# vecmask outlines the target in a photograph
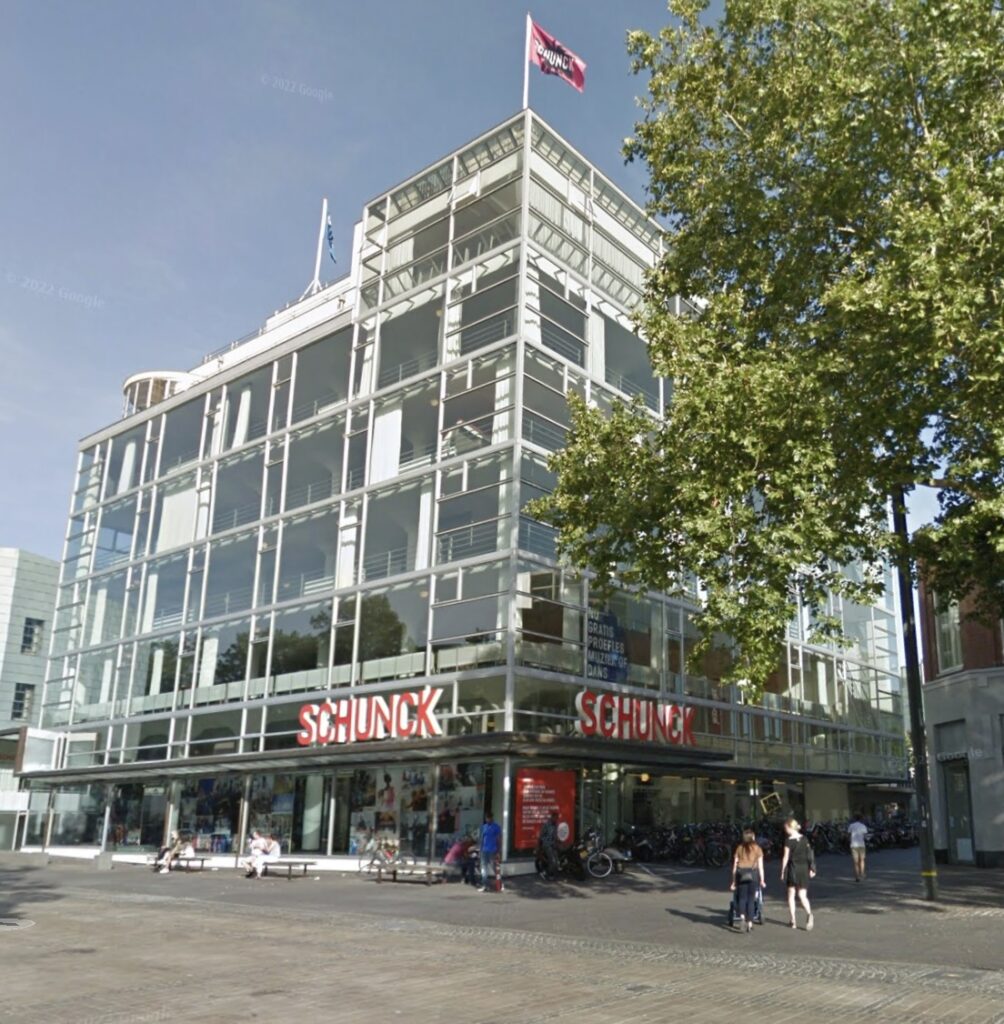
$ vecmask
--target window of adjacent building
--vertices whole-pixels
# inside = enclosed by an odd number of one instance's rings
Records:
[[[21,654],[37,654],[41,652],[43,631],[45,624],[44,620],[27,617],[24,622],[21,646]]]
[[[22,683],[15,683],[14,694],[11,712],[11,719],[15,721],[30,719],[35,688],[32,684]]]
[[[941,673],[961,668],[963,663],[961,639],[961,628],[958,602],[953,601],[947,602],[935,596],[935,617],[938,670]]]

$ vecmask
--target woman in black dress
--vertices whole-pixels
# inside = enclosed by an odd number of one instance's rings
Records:
[[[813,930],[814,921],[808,897],[808,881],[815,876],[815,858],[813,849],[807,838],[801,832],[799,822],[792,816],[785,824],[786,841],[781,866],[781,877],[787,888],[787,897],[791,928],[796,928],[796,895],[807,915],[806,930]]]

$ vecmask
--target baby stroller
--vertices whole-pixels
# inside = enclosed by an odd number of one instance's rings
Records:
[[[755,891],[754,903],[753,920],[755,924],[762,925],[764,921],[763,904],[764,906],[764,890],[758,887]],[[730,928],[734,926],[740,915],[738,903],[738,888],[733,892],[728,911],[728,924]]]

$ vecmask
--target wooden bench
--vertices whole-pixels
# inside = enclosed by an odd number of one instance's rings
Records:
[[[287,879],[291,881],[293,869],[302,867],[303,871],[303,876],[306,876],[308,868],[315,866],[317,862],[311,859],[294,857],[279,857],[278,859],[272,860],[265,860],[263,864],[263,875],[281,869],[285,869],[287,874]]]
[[[404,878],[420,879],[427,885],[431,885],[433,881],[441,882],[445,880],[447,868],[442,865],[416,863],[412,864],[389,863],[378,865],[376,879],[378,883],[383,881],[383,875],[388,875],[391,881],[396,882]]]

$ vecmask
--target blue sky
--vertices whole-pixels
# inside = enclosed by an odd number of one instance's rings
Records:
[[[77,440],[121,415],[121,382],[134,371],[190,368],[206,354],[257,328],[268,314],[302,293],[312,274],[320,200],[329,196],[340,272],[348,271],[351,229],[367,200],[521,108],[525,7],[497,0],[454,0],[290,3],[273,0],[216,0],[211,4],[6,0],[0,33],[0,479],[8,482],[0,508],[0,544],[60,556]],[[533,7],[535,19],[588,62],[585,94],[532,69],[531,105],[637,200],[643,200],[644,172],[624,165],[618,150],[638,115],[634,99],[645,83],[631,76],[624,41],[629,27],[658,28],[668,17],[660,0],[542,0]]]
[[[121,381],[138,370],[190,368],[206,354],[257,328],[271,312],[301,294],[311,278],[321,198],[329,196],[340,272],[348,271],[351,229],[367,200],[520,109],[526,7],[498,0],[372,0],[368,3],[237,0],[135,4],[132,0],[6,0],[0,19],[0,469],[0,544],[60,557],[77,440],[121,415]],[[662,0],[539,0],[532,9],[536,20],[588,63],[584,95],[531,68],[532,107],[636,200],[644,201],[644,170],[623,164],[619,148],[639,115],[635,99],[646,83],[631,76],[624,38],[630,28],[658,29],[668,18]]]

